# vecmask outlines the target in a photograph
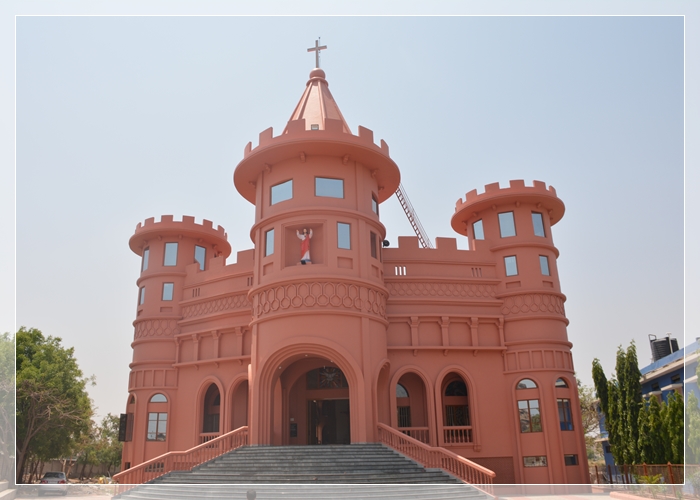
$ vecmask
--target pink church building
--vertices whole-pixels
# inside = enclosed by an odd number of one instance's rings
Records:
[[[271,128],[260,133],[258,145],[247,144],[232,177],[237,192],[256,207],[250,233],[253,249],[238,252],[235,263],[225,262],[232,250],[223,227],[185,217],[178,221],[169,215],[139,223],[128,245],[142,259],[125,414],[122,418],[123,471],[168,452],[187,450],[245,427],[247,445],[294,445],[384,442],[383,436],[398,436],[459,455],[496,473],[495,483],[588,483],[586,450],[565,313],[556,262],[559,253],[552,239],[553,226],[563,218],[564,205],[551,186],[514,180],[506,188],[493,183],[457,201],[450,226],[469,240],[469,250],[458,250],[455,238],[436,238],[435,248],[422,248],[416,236],[399,237],[397,246],[386,246],[380,206],[399,188],[400,172],[383,139],[376,144],[372,131],[361,126],[354,135],[331,94],[323,69],[312,69],[306,87],[283,132],[275,137]]]

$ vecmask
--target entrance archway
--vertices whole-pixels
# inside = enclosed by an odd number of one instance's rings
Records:
[[[258,390],[253,392],[251,444],[289,445],[306,445],[316,435],[316,442],[324,443],[339,442],[367,442],[367,402],[365,398],[363,375],[356,361],[340,346],[332,347],[318,344],[318,339],[313,339],[314,343],[293,344],[281,347],[264,362],[256,377]],[[342,400],[346,402],[318,403],[318,401]],[[316,408],[310,410],[310,402],[316,400]],[[310,377],[315,377],[317,388],[313,387]],[[320,416],[321,420],[317,422],[312,421]]]
[[[297,445],[347,444],[351,443],[349,385],[344,373],[334,362],[320,358],[307,356],[303,359],[293,363],[280,375],[282,422],[289,422],[287,429],[281,428],[282,444]]]

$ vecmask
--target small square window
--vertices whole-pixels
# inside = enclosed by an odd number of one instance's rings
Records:
[[[564,455],[565,466],[574,466],[578,465],[578,459],[577,455]]]
[[[373,258],[377,258],[377,236],[374,232],[370,232],[370,247],[371,257]]]
[[[344,181],[341,179],[334,179],[317,177],[315,180],[315,195],[321,197],[344,198]]]
[[[274,229],[269,229],[265,234],[265,256],[273,255],[274,251]]]
[[[475,222],[474,222],[472,226],[473,226],[473,238],[476,240],[484,240],[483,221],[484,220],[479,220]]]
[[[200,264],[199,265],[199,269],[204,271],[205,267],[206,253],[206,248],[196,245],[195,248],[195,261]]]
[[[145,301],[145,287],[141,287],[140,289],[139,298],[139,305],[143,305]]]
[[[273,205],[277,203],[291,199],[293,196],[293,180],[289,180],[271,187],[270,204]]]
[[[150,251],[149,248],[145,248],[143,253],[142,260],[142,272],[148,269],[149,255]]]
[[[311,130],[319,130],[319,124],[311,124],[310,127]]]
[[[506,276],[513,276],[518,275],[517,263],[516,256],[508,256],[504,258]]]
[[[339,222],[337,223],[338,237],[338,249],[351,249],[350,242],[350,224]]]
[[[378,215],[378,202],[376,197],[373,193],[372,198],[372,211],[376,214]]]
[[[541,272],[542,275],[549,276],[550,274],[549,266],[548,261],[548,257],[546,256],[542,256],[540,255],[539,257]]]
[[[172,283],[164,283],[163,286],[162,300],[165,301],[172,301],[173,299],[174,284]]]
[[[177,264],[178,243],[165,243],[164,266],[176,266]]]
[[[534,235],[541,237],[545,237],[543,217],[541,213],[532,212],[532,219],[534,230]]]
[[[514,221],[514,216],[513,212],[507,212],[498,214],[500,231],[500,236],[503,238],[516,236],[516,233]]]

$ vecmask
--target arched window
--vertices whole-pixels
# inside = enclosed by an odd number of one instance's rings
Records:
[[[519,381],[516,388],[517,390],[524,389],[528,389],[537,388],[537,384],[533,381],[530,379],[525,378]]]
[[[150,400],[151,403],[160,403],[167,402],[167,400],[166,396],[161,393],[160,393],[153,395]]]
[[[399,384],[396,385],[396,397],[399,398],[408,398],[409,396],[408,392],[404,386],[399,383]]]
[[[461,380],[456,380],[449,383],[445,390],[445,396],[467,396],[467,391],[466,384]]]
[[[214,433],[219,432],[220,416],[220,394],[217,384],[211,383],[208,388],[205,395],[203,409],[202,432],[205,433]]]
[[[409,393],[405,387],[401,384],[397,382],[396,386],[397,412],[398,427],[411,427],[411,413]]]
[[[133,395],[131,395],[129,401],[128,405],[129,404],[134,404],[135,402],[135,396]]]
[[[560,388],[568,388],[568,384],[567,383],[564,379],[560,378],[558,378],[555,383],[555,387]]]

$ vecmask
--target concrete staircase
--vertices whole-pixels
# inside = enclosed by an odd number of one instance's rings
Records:
[[[257,500],[268,498],[303,499],[356,498],[399,499],[488,499],[487,495],[438,469],[427,469],[382,444],[368,444],[276,447],[270,446],[249,446],[238,449],[188,471],[171,472],[147,484],[134,488],[120,496],[129,499],[151,500],[162,498],[177,500],[210,498],[245,499],[249,490],[255,490]]]

